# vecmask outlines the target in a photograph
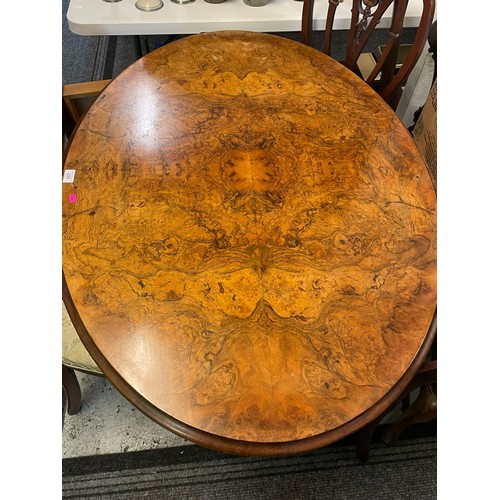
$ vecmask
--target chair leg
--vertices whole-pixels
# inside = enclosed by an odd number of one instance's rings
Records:
[[[432,385],[421,387],[418,397],[412,405],[406,409],[398,420],[389,426],[383,433],[382,438],[387,445],[392,445],[396,442],[403,431],[412,424],[419,423],[424,423],[437,418],[437,395]]]
[[[73,415],[79,412],[81,405],[81,391],[79,383],[76,375],[74,371],[66,366],[62,364],[62,384],[66,394],[68,402],[67,411],[69,415]]]

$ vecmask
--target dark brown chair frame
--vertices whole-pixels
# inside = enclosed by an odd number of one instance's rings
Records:
[[[404,86],[411,72],[418,60],[426,44],[433,20],[435,9],[435,0],[423,0],[423,9],[415,37],[408,55],[400,68],[396,70],[397,60],[404,20],[409,0],[352,0],[352,13],[348,39],[348,46],[345,58],[342,62],[347,68],[358,74],[357,61],[373,31],[378,24],[383,14],[392,6],[393,10],[389,37],[384,49],[372,71],[365,81],[375,89],[386,102],[390,102],[391,98]],[[313,25],[314,0],[304,0],[302,16],[302,43],[310,45],[312,39]],[[325,29],[323,52],[331,56],[331,37],[335,15],[338,5],[344,0],[329,0]],[[374,80],[381,72],[380,81]]]

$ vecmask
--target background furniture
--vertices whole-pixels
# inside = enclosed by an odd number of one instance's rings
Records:
[[[429,46],[428,51],[431,55],[432,59],[434,63],[434,68],[431,85],[436,81],[437,77],[437,20],[432,23],[428,38],[428,44]],[[424,103],[415,112],[413,116],[413,123],[409,125],[408,130],[412,133],[422,111]]]
[[[159,11],[151,12],[142,12],[135,7],[134,2],[123,1],[111,3],[100,0],[71,0],[67,14],[69,28],[74,33],[82,35],[162,35],[191,34],[210,31],[225,30],[246,30],[264,32],[277,32],[300,31],[302,7],[302,3],[295,0],[272,0],[265,6],[256,8],[244,4],[243,0],[233,0],[218,4],[212,4],[199,0],[191,4],[179,5],[167,0]],[[346,1],[338,7],[334,28],[339,29],[348,29],[350,22],[350,1]],[[404,23],[406,27],[416,27],[420,16],[420,0],[410,0]],[[319,0],[315,8],[313,29],[318,30],[324,29],[328,2],[324,0]],[[379,28],[389,27],[389,20],[386,16],[381,19]]]
[[[62,92],[62,129],[64,137],[63,146],[65,147],[77,125],[95,100],[111,81],[111,79],[63,85]]]
[[[341,62],[361,77],[370,85],[395,109],[403,86],[422,53],[430,31],[435,9],[435,0],[420,0],[423,7],[418,23],[415,38],[411,45],[401,46],[401,36],[408,5],[407,0],[352,0],[352,13],[345,58]],[[366,48],[370,38],[383,16],[391,13],[390,30],[386,42],[371,52],[367,52]],[[331,55],[331,39],[336,15],[341,5],[351,4],[348,0],[342,4],[340,0],[329,1],[324,38],[324,53]],[[308,45],[312,37],[315,0],[303,0],[302,41]]]

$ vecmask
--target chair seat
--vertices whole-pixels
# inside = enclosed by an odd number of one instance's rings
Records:
[[[63,302],[62,304],[62,363],[70,368],[86,372],[102,375],[101,371],[86,349],[79,337],[74,327]]]

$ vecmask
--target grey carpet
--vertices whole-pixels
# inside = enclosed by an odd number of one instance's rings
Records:
[[[70,0],[62,0],[62,85],[96,80],[114,78],[136,60],[138,56],[134,36],[83,36],[72,33],[69,29],[66,16]]]
[[[435,428],[427,424],[389,448],[375,438],[368,463],[362,463],[357,459],[353,442],[338,443],[306,454],[288,457],[238,457],[216,452],[195,446],[186,446],[164,449],[69,459],[63,460],[63,499],[99,500],[110,499],[124,500],[139,499],[169,499],[302,500],[344,500],[390,500],[409,499],[428,500],[437,498],[437,445]]]
[[[84,37],[74,34],[69,30],[66,15],[69,4],[69,0],[62,0],[62,84],[76,83],[101,79],[103,74],[103,64],[105,63],[108,43],[108,37],[101,36],[89,37]]]

